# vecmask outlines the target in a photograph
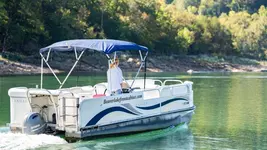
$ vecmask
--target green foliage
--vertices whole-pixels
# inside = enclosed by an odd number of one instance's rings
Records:
[[[3,25],[7,24],[8,22],[8,18],[6,10],[4,9],[5,5],[5,3],[1,1],[0,2],[0,24]]]
[[[38,0],[34,1],[24,0],[5,0],[0,2],[0,51],[21,53],[26,55],[31,54],[36,54],[39,48],[61,40],[74,39],[106,38],[128,40],[144,45],[150,48],[153,53],[178,54],[199,54],[224,55],[232,54],[264,59],[267,59],[267,17],[266,0],[193,0],[152,0],[148,1],[144,0],[92,0],[88,1],[80,0],[71,1],[53,0]]]
[[[265,7],[261,7],[259,11],[259,15],[258,13],[251,15],[245,11],[236,13],[237,12],[230,11],[229,16],[225,15],[220,17],[220,20],[221,24],[225,26],[231,33],[233,37],[232,39],[234,47],[241,55],[249,57],[266,59],[267,57],[266,53],[267,47],[267,41],[266,37],[267,31],[267,24],[266,19],[267,21],[267,16],[265,15],[266,11]]]
[[[181,42],[181,50],[183,53],[187,53],[187,49],[188,50],[190,45],[193,44],[194,40],[194,32],[190,31],[189,29],[185,27],[185,28],[178,30],[177,35],[175,38],[175,39],[177,42]]]

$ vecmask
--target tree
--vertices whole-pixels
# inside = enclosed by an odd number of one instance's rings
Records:
[[[6,9],[5,8],[5,3],[1,1],[0,2],[0,33],[2,33],[2,35],[0,41],[0,51],[4,52],[6,49],[6,43],[8,39],[8,33],[7,35],[8,31],[7,29],[8,27],[8,20],[9,20]]]

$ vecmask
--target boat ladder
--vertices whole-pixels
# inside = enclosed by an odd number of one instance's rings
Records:
[[[70,97],[63,97],[62,99],[61,108],[60,119],[62,122],[62,124],[61,124],[65,130],[66,131],[77,131],[79,130],[78,123],[79,99],[80,98]]]

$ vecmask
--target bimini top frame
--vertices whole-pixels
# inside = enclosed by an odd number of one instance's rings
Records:
[[[141,60],[141,64],[135,77],[134,80],[131,85],[132,88],[132,86],[139,73],[141,69],[145,65],[147,54],[148,56],[148,48],[131,42],[117,40],[105,39],[79,39],[75,40],[69,40],[58,42],[44,48],[40,49],[41,61],[41,84],[40,86],[42,90],[43,86],[43,63],[45,62],[57,80],[60,85],[59,88],[63,88],[62,87],[77,64],[84,53],[86,51],[92,50],[102,52],[106,55],[109,60],[111,60],[111,59],[108,54],[114,53],[112,52],[131,50],[132,51],[139,51],[140,56]],[[67,75],[63,81],[60,81],[59,79],[51,67],[48,62],[50,54],[50,53],[54,51],[63,52],[67,52],[74,51],[76,60],[74,64]],[[141,55],[143,50],[145,52],[145,56]],[[46,58],[44,56],[45,53],[47,53]]]

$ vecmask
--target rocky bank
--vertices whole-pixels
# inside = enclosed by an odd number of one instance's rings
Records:
[[[197,72],[265,72],[267,69],[267,63],[257,61],[244,58],[231,57],[229,58],[222,58],[206,56],[184,56],[173,55],[169,56],[149,56],[147,60],[147,71],[152,72],[186,72],[190,73]],[[0,75],[7,75],[30,74],[39,74],[41,69],[40,68],[40,59],[33,56],[29,56],[22,62],[14,61],[4,58],[0,57]],[[89,56],[85,56],[77,66],[74,72],[105,72],[107,69],[107,59],[103,56],[99,56],[91,55]],[[120,55],[120,67],[125,71],[135,72],[139,68],[140,62],[138,56],[124,55]],[[54,58],[50,60],[51,67],[54,68],[56,73],[68,71],[71,67],[75,60],[68,57],[60,57],[58,58]],[[47,66],[44,70],[44,73],[51,73]]]

